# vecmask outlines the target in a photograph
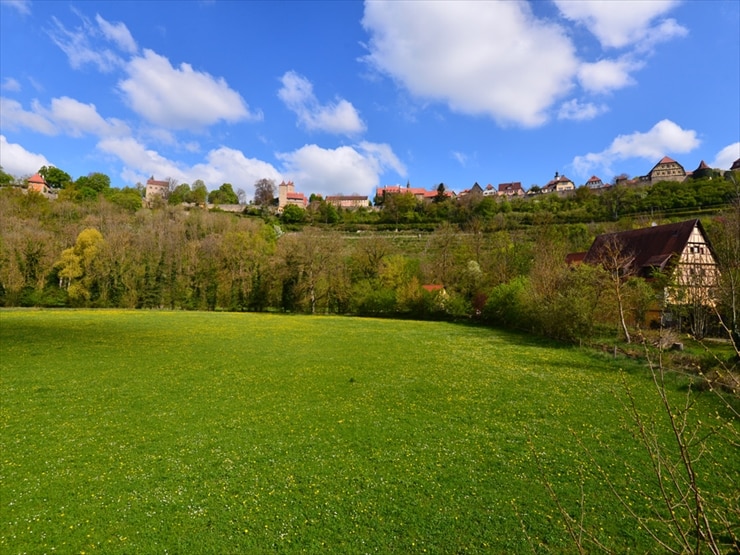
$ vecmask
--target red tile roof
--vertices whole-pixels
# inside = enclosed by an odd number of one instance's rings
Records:
[[[502,183],[498,185],[498,192],[511,191],[516,191],[523,190],[520,182],[511,182],[509,183]]]
[[[427,285],[422,285],[422,288],[431,293],[431,292],[440,291],[444,289],[443,285],[435,284],[425,284]]]

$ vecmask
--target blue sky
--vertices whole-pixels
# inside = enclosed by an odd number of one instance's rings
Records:
[[[740,156],[740,2],[736,0],[672,1],[541,1],[245,2],[234,1],[126,2],[0,0],[0,166],[19,178],[51,163],[76,178],[94,171],[108,173],[114,186],[133,185],[152,177],[190,183],[201,178],[211,190],[227,182],[251,196],[257,179],[293,180],[301,193],[373,195],[376,186],[401,183],[430,189],[442,182],[454,190],[520,180],[525,188],[547,183],[557,171],[581,185],[594,173],[606,182],[619,174],[644,175],[666,154],[693,171],[701,160],[725,170]]]

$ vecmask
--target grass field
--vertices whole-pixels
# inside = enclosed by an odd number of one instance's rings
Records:
[[[654,389],[645,370],[577,349],[549,345],[488,329],[444,323],[223,313],[17,310],[0,312],[0,553],[254,553],[275,552],[400,553],[573,553],[574,547],[544,483],[549,481],[566,510],[580,519],[582,483],[584,524],[611,550],[622,553],[654,551],[655,544],[615,500],[596,466],[601,467],[638,512],[648,513],[657,494],[646,456],[630,434],[621,375],[628,382],[638,405],[666,442],[670,437]],[[740,469],[738,451],[718,437],[700,463],[702,485],[710,497],[727,486],[717,469]],[[696,419],[722,418],[722,408],[709,393],[698,395]],[[669,395],[678,402],[686,395],[685,384],[675,380]]]

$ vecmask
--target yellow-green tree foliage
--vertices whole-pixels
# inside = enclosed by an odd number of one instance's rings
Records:
[[[58,274],[60,281],[60,286],[65,287],[71,300],[81,300],[86,301],[90,300],[93,286],[98,277],[95,270],[96,261],[99,253],[104,244],[103,236],[97,229],[87,228],[80,232],[73,247],[64,250],[59,261],[55,265],[58,270]]]

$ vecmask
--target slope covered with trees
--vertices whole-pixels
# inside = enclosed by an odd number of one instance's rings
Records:
[[[315,200],[316,213],[312,219],[293,213],[291,226],[260,210],[255,217],[163,204],[154,209],[136,208],[102,191],[89,200],[82,190],[107,186],[93,174],[80,188],[65,189],[69,193],[56,201],[10,188],[0,189],[0,301],[5,306],[72,306],[329,313],[431,318],[474,318],[568,340],[586,337],[601,325],[625,328],[625,319],[639,320],[656,293],[637,278],[615,289],[606,270],[590,267],[569,268],[564,262],[566,253],[587,250],[596,234],[635,225],[630,219],[599,223],[563,223],[561,207],[581,200],[578,210],[587,210],[588,202],[607,202],[610,192],[598,197],[585,190],[571,199],[548,195],[540,201],[519,201],[530,208],[537,225],[521,226],[522,218],[504,208],[518,203],[482,198],[475,205],[444,200],[421,207],[400,201],[372,216],[382,221],[397,220],[400,231],[382,232],[383,227],[361,226],[364,231],[348,232],[345,226],[321,223],[326,204]],[[737,261],[734,242],[738,199],[718,215],[705,219],[705,226],[716,239],[728,282],[722,305],[727,322],[737,322]],[[431,232],[405,230],[401,223],[421,218],[416,210],[446,212],[448,218],[431,225]],[[640,202],[666,197],[655,185]],[[361,214],[339,211],[344,218],[362,218]],[[700,182],[695,184],[683,190],[703,191]],[[623,208],[632,191],[619,199]],[[232,195],[230,186],[217,192]]]

